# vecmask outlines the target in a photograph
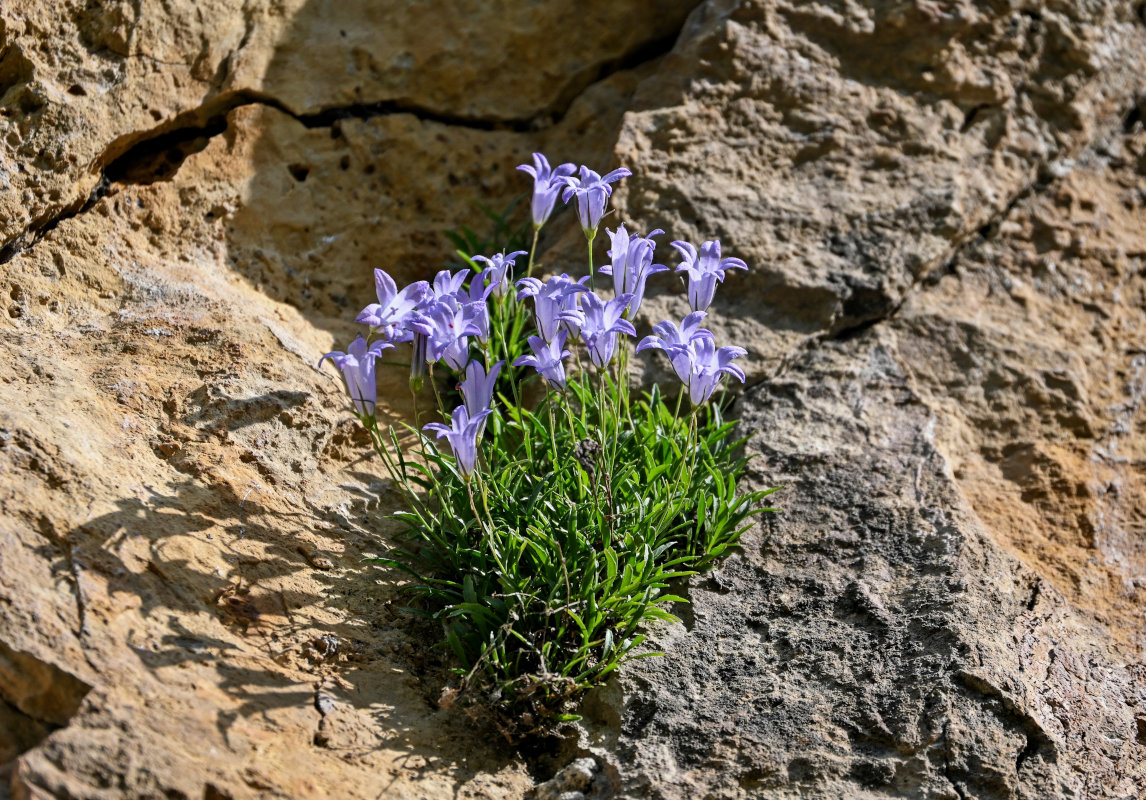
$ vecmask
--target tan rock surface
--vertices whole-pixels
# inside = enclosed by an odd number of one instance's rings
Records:
[[[518,755],[435,705],[440,683],[418,677],[442,672],[433,632],[396,610],[395,579],[360,562],[385,548],[383,483],[346,416],[338,383],[313,369],[318,356],[351,332],[353,311],[371,298],[370,267],[384,264],[403,280],[432,273],[451,252],[442,229],[474,220],[474,199],[500,208],[529,185],[513,168],[538,148],[556,147],[585,160],[608,158],[615,129],[641,74],[622,68],[678,27],[684,12],[667,10],[647,25],[648,9],[604,3],[593,13],[608,35],[586,36],[583,47],[551,47],[569,20],[518,8],[513,26],[476,46],[477,32],[415,6],[383,25],[376,4],[85,4],[5,6],[0,34],[3,285],[0,492],[5,545],[0,552],[0,718],[14,724],[0,745],[16,797],[238,797],[519,796],[531,784]],[[366,55],[404,63],[412,45],[418,83],[378,74]],[[386,384],[397,414],[409,412],[403,374]],[[507,69],[507,48],[531,59],[535,69]],[[503,19],[506,9],[482,5],[486,19]],[[470,83],[448,83],[464,63]]]
[[[919,279],[949,258],[953,247],[985,225],[1037,179],[1039,170],[1090,142],[1098,127],[1127,110],[1142,82],[1137,60],[1146,34],[1131,9],[1122,3],[1000,5],[877,1],[861,3],[711,2],[694,14],[661,71],[642,85],[617,143],[618,158],[638,174],[617,192],[623,215],[698,242],[715,237],[754,268],[721,297],[730,337],[749,344],[760,365],[770,364],[802,337],[819,332],[838,332],[890,313]],[[685,307],[681,301],[649,305],[650,316]]]
[[[32,2],[0,7],[0,489],[0,754],[15,797],[522,797],[539,778],[538,798],[570,791],[638,797],[1128,797],[1146,791],[1146,702],[1142,658],[1146,423],[1142,412],[1146,291],[1141,76],[1146,40],[1141,8],[1121,3],[1049,4],[704,2],[681,27],[688,4],[594,3],[583,26],[563,4],[398,4],[316,2]],[[370,299],[369,267],[385,265],[401,280],[428,276],[451,254],[442,229],[475,222],[474,199],[499,209],[528,185],[513,168],[535,150],[604,167],[622,162],[638,173],[617,192],[624,220],[698,241],[716,235],[754,267],[718,293],[717,333],[752,349],[752,382],[740,407],[755,457],[752,482],[788,484],[779,514],[719,571],[692,580],[685,626],[653,631],[674,657],[641,661],[590,701],[580,744],[525,758],[436,704],[446,665],[429,646],[436,634],[397,610],[398,577],[361,563],[387,545],[386,511],[394,503],[344,410],[339,385],[313,368],[319,355],[353,335],[352,314]],[[584,243],[567,217],[546,231],[547,260],[562,267]],[[383,381],[389,412],[410,413],[400,369]],[[666,283],[647,313],[680,315],[684,299]]]

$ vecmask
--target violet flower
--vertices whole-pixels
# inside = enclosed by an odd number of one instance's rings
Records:
[[[690,243],[682,241],[673,241],[672,245],[682,255],[682,263],[677,267],[676,272],[687,272],[689,279],[688,295],[690,306],[694,311],[705,311],[712,302],[717,282],[723,282],[726,269],[748,269],[746,263],[739,258],[720,258],[721,250],[719,239],[702,243],[699,256],[695,247]]]
[[[570,356],[570,351],[563,349],[567,334],[566,330],[560,330],[553,341],[548,342],[537,336],[528,337],[528,343],[534,354],[520,357],[514,361],[514,366],[532,366],[541,374],[552,388],[564,391],[566,384],[566,378],[562,359]]]
[[[487,373],[483,365],[478,360],[471,360],[465,367],[465,379],[459,383],[458,387],[463,397],[465,407],[472,418],[483,411],[489,410],[492,402],[495,385],[501,368],[505,364],[504,360],[496,362]]]
[[[461,306],[455,302],[444,301],[436,303],[411,324],[416,332],[426,337],[426,362],[431,364],[443,359],[451,367],[458,370],[463,369],[468,361],[468,337],[481,335],[481,329],[475,320],[479,313],[472,304]]]
[[[565,163],[552,170],[546,157],[540,153],[533,153],[534,166],[520,165],[516,168],[529,174],[535,179],[531,207],[534,229],[539,229],[551,216],[558,194],[565,185],[564,178],[572,175],[576,168],[572,163]]]
[[[360,415],[373,418],[377,401],[377,391],[375,361],[385,349],[395,347],[390,341],[378,340],[368,345],[366,339],[359,335],[348,347],[346,352],[333,351],[324,355],[317,364],[319,368],[325,360],[330,359],[340,371],[356,412]]]
[[[463,308],[470,308],[470,312],[473,316],[473,320],[479,329],[478,337],[480,341],[484,342],[488,341],[490,334],[490,320],[487,299],[490,294],[495,288],[494,284],[485,285],[482,275],[475,275],[468,290],[459,288],[451,297]],[[443,301],[449,303],[449,298]]]
[[[526,255],[528,251],[516,251],[508,254],[498,253],[490,257],[480,256],[473,256],[471,260],[485,262],[489,266],[481,273],[483,280],[489,278],[489,287],[495,297],[503,297],[508,294],[512,280],[512,272],[510,268],[515,266],[515,260],[518,256]]]
[[[399,343],[411,340],[413,333],[406,327],[409,320],[431,295],[429,284],[425,281],[418,281],[398,292],[394,281],[387,273],[380,269],[375,269],[374,273],[378,303],[366,306],[356,317],[356,321],[368,325],[388,341]]]
[[[462,287],[470,271],[469,269],[463,269],[456,273],[452,273],[448,270],[441,270],[436,274],[431,287],[433,295],[436,300],[441,301],[451,296],[455,296],[464,291]]]
[[[705,338],[695,341],[689,349],[690,356],[689,373],[686,383],[691,401],[695,405],[701,405],[707,401],[721,382],[725,373],[731,375],[743,383],[746,379],[742,369],[731,363],[733,359],[743,356],[748,352],[743,348],[734,346],[716,348],[713,340]]]
[[[587,276],[575,281],[567,274],[551,277],[545,284],[535,278],[524,278],[518,281],[516,286],[520,287],[518,300],[531,295],[534,299],[534,314],[538,329],[545,341],[552,342],[561,326],[561,314],[570,310],[569,296],[589,291],[583,284],[588,280]]]
[[[650,232],[646,238],[635,233],[630,236],[624,225],[620,225],[615,232],[609,231],[612,247],[608,252],[612,260],[612,264],[600,267],[599,273],[613,277],[614,290],[617,296],[627,293],[633,295],[627,316],[632,317],[636,315],[642,302],[648,276],[668,270],[668,266],[652,263],[655,247],[652,237],[664,233],[659,229]]]
[[[438,439],[445,437],[453,453],[462,476],[468,481],[476,467],[477,459],[477,444],[484,426],[485,418],[493,412],[487,409],[471,417],[464,405],[456,407],[452,414],[450,426],[440,423],[430,423],[424,426],[423,430],[436,432]]]
[[[588,349],[590,359],[597,367],[605,367],[613,358],[618,333],[636,336],[636,331],[632,323],[623,318],[632,298],[632,294],[623,294],[605,303],[595,293],[591,292],[581,297],[580,332]]]
[[[586,237],[591,240],[595,237],[599,223],[604,214],[607,198],[612,194],[612,188],[609,184],[632,174],[628,169],[620,168],[612,171],[603,176],[583,165],[580,168],[580,177],[566,177],[562,179],[566,185],[561,199],[567,203],[573,196],[577,196],[579,218]]]
[[[653,326],[654,335],[644,337],[636,348],[637,352],[654,348],[664,350],[669,357],[675,372],[682,383],[687,383],[692,359],[693,345],[704,339],[713,340],[713,334],[708,330],[699,327],[707,313],[702,311],[695,311],[686,316],[679,327],[671,321],[663,321]]]

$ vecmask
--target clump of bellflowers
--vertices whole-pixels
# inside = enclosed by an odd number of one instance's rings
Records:
[[[720,242],[675,242],[691,310],[682,320],[665,319],[640,336],[637,316],[650,278],[670,269],[656,260],[658,229],[643,235],[619,223],[608,233],[610,262],[596,271],[612,284],[594,280],[593,245],[615,183],[632,173],[620,168],[602,175],[586,166],[552,165],[539,153],[520,169],[533,177],[531,247],[459,254],[468,266],[399,288],[387,272],[374,270],[376,298],[356,319],[368,329],[346,348],[323,356],[339,370],[354,410],[408,508],[396,515],[405,527],[404,538],[377,561],[411,574],[419,611],[438,620],[457,665],[457,679],[442,698],[492,708],[509,733],[527,731],[571,716],[581,694],[630,659],[653,654],[642,648],[644,623],[671,617],[670,604],[686,602],[670,590],[672,581],[705,568],[736,543],[769,491],[741,493],[736,486],[746,467],[722,402],[728,381],[744,382],[743,348],[721,343],[704,325],[717,288],[730,269],[748,269],[743,260],[721,256]],[[533,275],[539,234],[561,198],[575,207],[588,244],[586,275]],[[411,425],[382,423],[387,398],[378,398],[376,376],[384,351],[389,359],[408,357],[416,418]],[[663,354],[677,379],[633,398],[628,364],[645,351]],[[468,228],[454,243],[475,240]],[[399,446],[412,433],[415,445]]]

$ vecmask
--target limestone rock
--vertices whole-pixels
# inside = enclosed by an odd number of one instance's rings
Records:
[[[339,4],[361,55],[404,60],[391,43],[419,41],[447,51],[416,52],[417,61],[437,64],[438,77],[415,89],[344,68],[348,45],[332,28],[312,25],[321,3],[8,4],[0,12],[0,75],[4,109],[0,157],[0,262],[4,263],[0,342],[7,364],[0,378],[0,641],[15,668],[0,670],[0,718],[23,727],[0,744],[14,796],[375,797],[381,792],[478,797],[520,796],[531,783],[519,756],[433,704],[445,674],[435,635],[396,611],[396,577],[363,567],[362,558],[386,550],[384,515],[394,502],[347,415],[337,381],[313,368],[320,355],[349,339],[354,311],[371,299],[370,268],[386,266],[401,280],[428,276],[453,255],[442,228],[473,224],[475,199],[499,210],[529,185],[514,168],[535,150],[556,147],[589,161],[609,157],[618,123],[647,65],[685,14],[681,7],[638,27],[648,8],[600,3],[603,37],[583,29],[581,46],[542,8],[521,12],[511,35],[462,52],[483,31],[436,18],[452,34],[434,40],[413,5],[402,28],[368,25],[377,3]],[[382,389],[396,420],[410,416],[405,374],[393,371]],[[503,70],[506,52],[529,37],[534,70]],[[465,60],[471,85],[446,80]],[[510,78],[473,87],[482,70]]]
[[[771,363],[804,335],[842,331],[888,314],[920,278],[949,258],[954,246],[994,219],[1055,160],[1066,158],[1093,138],[1097,128],[1126,110],[1143,83],[1135,64],[1146,34],[1131,8],[1122,3],[998,5],[918,2],[808,3],[803,2],[709,2],[694,13],[662,70],[643,84],[618,140],[618,159],[636,174],[617,191],[621,213],[645,229],[660,228],[695,242],[720,237],[726,252],[744,258],[753,270],[734,279],[718,306],[730,337],[749,344],[759,364]],[[682,299],[649,305],[650,316],[683,310]]]
[[[523,797],[530,791],[606,797],[1131,797],[1146,790],[1146,705],[1143,657],[1146,319],[1146,151],[1140,102],[1146,26],[1137,4],[714,1],[692,4],[588,3],[581,26],[564,4],[439,3],[32,1],[0,8],[0,720],[0,768],[16,797]],[[617,189],[621,220],[695,242],[716,236],[754,268],[723,285],[712,317],[719,336],[750,348],[750,382],[737,406],[752,457],[751,485],[784,484],[780,507],[721,568],[690,581],[683,625],[649,631],[672,658],[640,660],[592,697],[567,749],[526,758],[436,703],[449,674],[434,631],[398,611],[399,577],[362,564],[389,544],[384,514],[397,505],[318,356],[354,335],[353,313],[370,299],[369,269],[383,265],[401,281],[429,276],[453,255],[443,229],[476,222],[472,199],[499,211],[529,185],[515,169],[532,151],[636,173]],[[579,260],[585,241],[566,213],[542,237],[546,267]],[[383,412],[410,419],[405,373],[382,376]],[[667,280],[645,306],[648,316],[681,315],[685,301]]]

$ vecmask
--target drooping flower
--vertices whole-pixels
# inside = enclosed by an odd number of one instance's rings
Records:
[[[565,185],[564,178],[572,175],[577,167],[571,163],[564,163],[552,170],[546,157],[540,153],[533,153],[534,165],[519,165],[517,169],[529,174],[535,179],[531,207],[534,228],[539,228],[546,222],[552,213],[558,195]]]
[[[560,330],[552,341],[548,342],[537,336],[528,337],[528,343],[534,355],[521,356],[514,362],[514,366],[532,366],[541,374],[552,388],[560,390],[564,389],[566,385],[566,377],[562,360],[570,355],[570,351],[563,349],[568,331]]]
[[[666,352],[678,377],[683,383],[687,383],[691,361],[691,349],[696,342],[705,339],[714,339],[713,335],[708,329],[699,328],[707,312],[695,311],[686,316],[679,327],[671,321],[665,320],[653,326],[654,334],[644,337],[637,346],[636,351],[640,352],[647,349],[660,349]]]
[[[690,358],[688,378],[686,382],[693,405],[701,405],[707,401],[721,382],[725,374],[731,375],[744,383],[745,375],[741,368],[731,363],[733,359],[743,356],[748,352],[743,348],[734,346],[727,346],[717,349],[713,340],[706,338],[695,341],[689,349]]]
[[[690,306],[694,311],[702,311],[707,309],[712,302],[717,282],[723,282],[726,269],[748,269],[746,263],[740,259],[732,257],[721,259],[721,248],[719,240],[703,242],[698,256],[696,248],[690,243],[682,241],[673,241],[672,245],[682,255],[682,263],[677,267],[676,272],[687,272],[689,280],[688,294]]]
[[[581,297],[580,322],[580,333],[583,338],[593,364],[599,367],[605,367],[613,358],[618,334],[622,333],[635,337],[636,331],[632,323],[623,318],[632,298],[632,294],[623,294],[607,302],[603,302],[595,293],[589,292]]]
[[[425,359],[430,365],[442,359],[454,369],[462,370],[468,361],[468,337],[481,335],[481,329],[477,323],[478,310],[471,304],[464,306],[457,304],[456,299],[452,302],[446,301],[435,303],[415,321],[410,323],[416,332],[425,336]]]
[[[552,277],[544,283],[535,278],[523,278],[516,283],[519,288],[518,299],[530,296],[534,298],[534,314],[540,335],[548,342],[553,341],[561,327],[561,313],[571,310],[569,300],[571,295],[588,291],[584,284],[588,277],[575,280],[565,273]]]
[[[618,168],[603,176],[583,165],[580,168],[580,177],[567,177],[563,179],[566,186],[562,195],[563,201],[568,203],[572,197],[576,196],[578,204],[578,212],[582,228],[588,239],[594,238],[600,221],[604,214],[607,199],[612,193],[611,183],[632,174],[628,169]]]
[[[627,314],[630,318],[636,315],[642,302],[648,276],[657,273],[667,271],[668,266],[652,263],[655,247],[652,237],[664,233],[658,228],[644,237],[636,233],[630,235],[624,225],[619,225],[616,231],[608,231],[612,247],[608,252],[612,260],[612,264],[603,266],[598,270],[602,274],[612,276],[616,295],[631,294],[632,298]]]
[[[427,300],[431,295],[429,284],[425,281],[415,282],[398,292],[394,281],[387,273],[380,269],[375,269],[374,273],[378,303],[368,305],[358,314],[356,321],[368,325],[385,340],[398,343],[409,341],[413,334],[407,326],[408,321]]]
[[[488,266],[481,272],[483,280],[489,279],[489,286],[494,296],[502,297],[508,294],[512,280],[512,273],[511,268],[515,266],[515,261],[518,256],[526,255],[527,251],[516,251],[508,254],[498,253],[488,257],[479,255],[471,257],[473,261],[485,262]]]
[[[318,363],[319,368],[325,360],[330,359],[340,371],[344,383],[357,413],[364,416],[373,417],[377,401],[377,391],[375,361],[385,349],[394,347],[393,343],[379,339],[368,345],[365,338],[358,336],[348,347],[346,352],[333,351],[324,355]]]
[[[477,444],[484,426],[485,418],[492,412],[488,409],[470,417],[467,408],[463,405],[453,409],[450,426],[440,423],[430,423],[424,426],[423,430],[435,432],[438,438],[445,437],[455,457],[459,470],[465,479],[469,479],[476,467],[478,450]]]
[[[504,360],[496,362],[487,373],[483,365],[478,360],[471,360],[467,365],[465,371],[465,379],[459,383],[458,387],[463,397],[465,407],[471,418],[484,411],[489,410],[492,402],[495,384]]]

